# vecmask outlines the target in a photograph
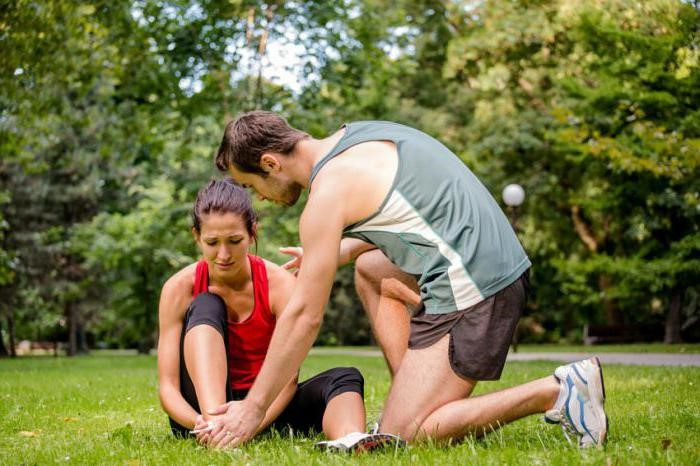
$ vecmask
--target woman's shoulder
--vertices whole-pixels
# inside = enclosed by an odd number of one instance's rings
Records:
[[[277,304],[284,306],[294,286],[295,279],[296,277],[290,272],[284,269],[280,266],[266,259],[261,258],[263,261],[267,275],[268,287],[271,303],[273,308],[277,308]]]
[[[283,268],[275,263],[263,258],[260,258],[264,263],[269,282],[278,281],[282,282],[286,282],[290,281],[293,282],[295,278],[293,274]]]
[[[192,296],[197,265],[197,261],[184,267],[167,279],[163,286],[162,291],[162,295],[183,295]]]

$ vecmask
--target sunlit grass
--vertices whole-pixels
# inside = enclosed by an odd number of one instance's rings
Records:
[[[198,447],[194,441],[175,440],[170,434],[166,419],[157,401],[155,357],[98,355],[72,359],[44,357],[0,361],[0,464],[118,464],[122,465],[175,464],[461,464],[696,464],[700,455],[700,393],[700,368],[605,366],[605,373],[611,429],[608,445],[603,450],[581,451],[567,444],[557,426],[545,425],[537,415],[513,424],[481,440],[468,440],[448,448],[429,445],[416,446],[406,450],[354,457],[316,452],[311,445],[319,438],[267,436],[237,451],[217,452]],[[378,415],[390,382],[381,357],[311,356],[303,367],[302,378],[335,365],[353,365],[361,369],[366,379],[366,400],[370,419]],[[481,384],[477,388],[477,394],[496,390],[551,373],[555,364],[546,362],[508,363],[501,381]]]
[[[633,344],[606,344],[585,346],[581,345],[536,344],[529,344],[519,345],[518,351],[523,352],[574,352],[597,353],[617,352],[626,353],[664,353],[695,354],[700,353],[700,344],[694,343],[673,344],[653,343],[637,343]]]
[[[584,346],[585,345],[543,344],[520,344],[518,347],[518,352],[555,352],[590,353],[667,353],[690,354],[696,354],[700,353],[700,344],[696,343],[669,344],[657,343],[636,343],[632,344],[607,344]],[[361,347],[325,347],[320,349],[325,350],[339,350],[343,349],[362,350],[378,350],[378,348],[373,346],[365,346]]]

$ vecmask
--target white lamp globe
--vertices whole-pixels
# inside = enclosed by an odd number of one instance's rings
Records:
[[[503,200],[505,204],[511,207],[516,207],[522,204],[524,200],[525,196],[525,192],[523,188],[518,184],[509,184],[503,189],[502,196]]]

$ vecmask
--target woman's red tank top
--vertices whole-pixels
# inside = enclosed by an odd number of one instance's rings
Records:
[[[259,257],[252,255],[247,255],[250,263],[254,292],[254,307],[250,316],[245,320],[241,322],[228,321],[228,349],[227,353],[230,385],[233,390],[243,390],[251,387],[260,370],[268,349],[275,325],[275,318],[270,309],[268,281],[264,261]],[[193,297],[203,292],[207,292],[209,287],[208,272],[208,266],[206,260],[200,260],[197,265],[193,293]]]

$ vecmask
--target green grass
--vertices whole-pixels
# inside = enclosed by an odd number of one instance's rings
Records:
[[[595,353],[666,353],[689,354],[696,354],[700,353],[700,344],[674,344],[652,343],[637,343],[635,344],[606,344],[585,346],[581,345],[539,344],[523,344],[518,346],[518,352],[572,352]]]
[[[700,368],[652,367],[609,365],[605,367],[607,402],[611,430],[608,444],[602,450],[580,451],[565,442],[558,427],[544,424],[538,415],[516,422],[481,440],[468,440],[452,447],[416,446],[404,451],[358,456],[334,455],[313,451],[312,444],[320,438],[283,438],[273,436],[257,440],[237,451],[221,452],[204,449],[191,440],[176,440],[170,435],[166,418],[158,404],[155,358],[147,356],[94,355],[78,358],[33,357],[0,361],[0,464],[115,464],[119,465],[228,464],[480,464],[697,464],[700,457]],[[356,365],[366,377],[366,400],[370,417],[378,415],[389,382],[382,358],[338,356],[311,356],[303,367],[302,378],[327,368],[340,365]],[[480,384],[476,393],[485,393],[549,374],[555,366],[551,363],[541,362],[515,363],[508,364],[500,381]]]
[[[670,344],[656,343],[637,343],[633,344],[606,344],[585,346],[581,345],[557,344],[519,344],[518,351],[523,353],[530,352],[569,352],[592,353],[667,353],[690,354],[696,354],[700,353],[700,344],[696,343]],[[378,347],[371,346],[353,347],[321,347],[326,349],[371,350],[379,350]]]

